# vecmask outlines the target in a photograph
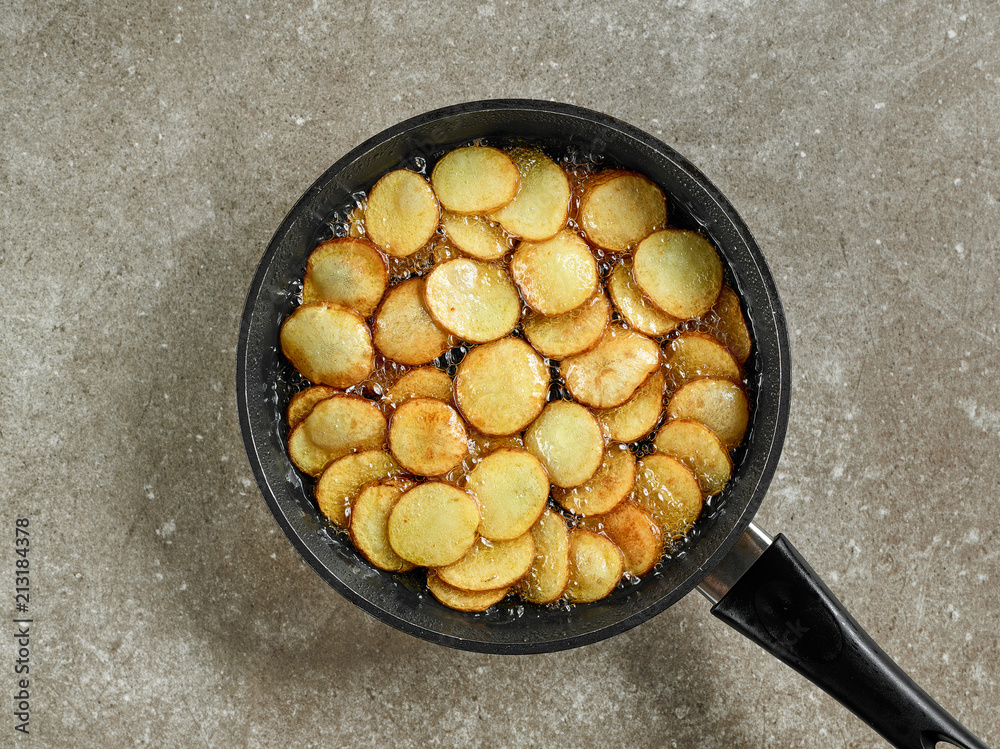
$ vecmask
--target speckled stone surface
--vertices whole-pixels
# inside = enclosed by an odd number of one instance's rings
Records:
[[[0,554],[4,561],[3,632],[14,630],[14,518],[31,518],[31,734],[14,732],[15,640],[0,637],[0,746],[644,747],[864,747],[884,745],[876,735],[816,688],[715,620],[697,593],[638,629],[584,649],[545,656],[498,657],[447,650],[401,634],[346,603],[302,562],[266,510],[245,459],[234,408],[235,345],[245,291],[270,234],[313,179],[354,145],[401,119],[450,103],[494,97],[552,98],[606,112],[659,136],[695,162],[731,199],[755,233],[776,276],[790,327],[795,384],[786,448],[758,521],[766,530],[786,533],[887,652],[991,746],[1000,745],[1000,459],[1000,162],[1000,16],[996,3],[629,2],[599,3],[447,2],[42,3],[13,0],[0,9]]]

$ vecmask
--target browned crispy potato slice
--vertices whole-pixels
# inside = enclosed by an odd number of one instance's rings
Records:
[[[613,408],[595,410],[595,415],[607,436],[612,440],[624,443],[637,441],[651,432],[659,420],[663,407],[663,398],[665,379],[662,371],[658,369],[636,391],[631,398],[621,405]]]
[[[658,367],[660,362],[660,348],[655,342],[642,334],[619,325],[609,325],[598,344],[592,350],[565,359],[560,366],[560,371],[571,394],[580,402],[596,408],[607,408],[618,406],[627,401]]]
[[[497,590],[479,591],[465,591],[444,583],[434,571],[429,571],[427,577],[428,588],[434,597],[441,603],[453,609],[471,613],[484,611],[504,598],[510,588],[502,588]]]
[[[639,460],[634,497],[639,506],[653,517],[666,539],[680,539],[688,532],[700,514],[702,506],[702,493],[696,477],[690,469],[674,458],[658,453],[654,453]]]
[[[617,545],[624,555],[626,573],[638,577],[645,575],[657,564],[663,553],[663,541],[661,531],[651,515],[631,502],[623,502],[608,514],[587,518],[582,525],[589,530],[602,533]]]
[[[353,310],[328,302],[311,302],[299,306],[281,325],[280,342],[283,353],[296,369],[311,382],[339,388],[347,388],[360,382],[370,374],[374,366],[374,353],[370,331],[362,318]]]
[[[603,292],[599,291],[592,298],[575,309],[563,315],[550,317],[536,313],[529,313],[523,320],[523,331],[530,343],[544,356],[559,361],[568,357],[591,349],[600,339],[610,319],[610,307]]]
[[[462,214],[484,214],[493,212],[507,205],[516,195],[520,181],[517,167],[507,154],[492,147],[480,146],[469,146],[452,150],[439,160],[431,173],[431,184],[443,207],[452,212]]]
[[[642,293],[633,279],[631,264],[619,263],[613,270],[607,282],[608,291],[615,306],[630,326],[650,336],[657,337],[665,336],[677,327],[681,321],[661,311],[647,298]]]
[[[570,533],[569,565],[570,575],[565,597],[570,603],[587,603],[596,601],[609,595],[620,582],[625,570],[625,558],[618,546],[607,538],[583,528],[574,528]]]
[[[547,604],[558,600],[564,593],[569,581],[569,533],[564,519],[556,512],[546,509],[530,531],[535,541],[535,555],[529,572],[519,584],[518,590],[527,601],[537,604]]]
[[[549,385],[549,372],[540,356],[523,340],[509,337],[476,348],[469,352],[459,365],[455,379],[455,402],[471,426],[483,433],[493,435],[508,435],[522,430],[539,415],[544,407]]]
[[[468,439],[463,420],[453,408],[440,400],[432,398],[413,398],[400,405],[393,415],[389,426],[388,445],[393,455],[403,468],[418,476],[440,476],[457,466],[468,453]]]
[[[287,420],[290,428],[295,426],[307,416],[314,406],[319,401],[341,392],[334,388],[320,385],[309,387],[293,395],[289,403],[287,411]]]
[[[586,516],[601,514],[609,512],[630,494],[634,486],[636,471],[636,462],[634,457],[625,445],[611,445],[606,448],[603,462],[593,477],[582,485],[569,489],[554,489],[553,495],[557,502],[565,509],[577,515]]]
[[[423,278],[412,278],[390,289],[375,315],[373,322],[373,338],[375,346],[388,358],[399,363],[412,366],[430,363],[452,347],[454,340],[451,335],[437,324],[428,312],[424,302],[423,294],[425,282]]]
[[[749,421],[749,402],[742,386],[727,379],[714,377],[707,377],[694,380],[681,387],[668,401],[666,412],[668,419],[688,419],[702,423],[714,432],[728,449],[740,444]]]
[[[477,259],[486,261],[497,260],[503,257],[511,248],[502,227],[485,217],[472,215],[462,215],[445,212],[442,216],[441,222],[448,237],[454,246],[462,252]]]
[[[592,413],[580,404],[562,400],[550,402],[525,433],[525,446],[546,468],[551,483],[557,487],[568,488],[579,486],[593,477],[601,465],[604,454],[604,443],[600,428]]]
[[[452,379],[447,373],[432,366],[425,366],[407,372],[393,385],[389,388],[386,394],[386,401],[394,408],[407,399],[416,397],[435,398],[450,403],[452,396]]]
[[[685,464],[695,473],[703,492],[707,495],[715,494],[721,491],[729,480],[732,470],[732,462],[725,447],[715,433],[701,423],[685,419],[675,419],[666,423],[656,436],[655,445],[657,451],[675,458]]]
[[[434,319],[444,328],[467,342],[483,343],[502,338],[515,328],[520,318],[521,302],[516,289],[504,270],[496,266],[465,258],[459,258],[438,264],[427,277],[424,292],[426,305]]]
[[[723,271],[721,260],[715,248],[702,234],[673,228],[654,232],[640,243],[634,254],[633,277],[639,289],[657,307],[668,314],[684,320],[699,317],[710,310],[718,298],[722,287]]]
[[[728,286],[724,286],[718,300],[713,309],[716,319],[712,327],[713,331],[717,336],[730,350],[740,364],[744,364],[748,358],[751,351],[752,344],[746,322],[741,309],[739,298],[734,290]]]
[[[574,232],[568,229],[560,232],[550,239],[539,242],[521,241],[511,260],[510,267],[512,276],[526,303],[535,311],[548,316],[562,315],[578,307],[593,295],[599,284],[596,260],[588,245]]]
[[[432,567],[449,565],[461,559],[473,546],[477,537],[476,529],[479,523],[479,511],[475,500],[467,493],[449,484],[433,481],[416,486],[402,495],[390,513],[387,528],[389,545],[396,554],[413,564]]]
[[[398,556],[389,545],[386,528],[389,514],[403,492],[413,487],[414,481],[396,478],[384,480],[363,488],[352,504],[349,525],[349,534],[354,545],[369,562],[380,569],[395,572],[405,572],[413,569],[414,565]]]
[[[475,496],[479,503],[481,516],[479,531],[480,535],[491,540],[513,540],[530,530],[545,508],[549,492],[549,479],[543,466],[533,455],[522,449],[499,449],[485,456],[470,473],[465,488]]]
[[[357,396],[336,395],[317,402],[306,418],[301,421],[289,434],[288,443],[289,456],[296,467],[311,476],[318,476],[330,462],[354,451],[379,448],[384,444],[387,424],[385,418],[374,403]]]
[[[666,223],[666,201],[662,189],[640,174],[618,170],[609,170],[598,175],[585,188],[579,204],[579,223],[590,241],[598,246],[611,251],[623,252]]]
[[[325,301],[336,303],[353,309],[366,319],[376,308],[384,293],[388,282],[388,267],[384,258],[371,242],[361,239],[346,237],[322,242],[309,256],[303,283],[302,302]]]
[[[535,544],[531,533],[526,532],[520,536],[510,541],[489,541],[481,537],[461,559],[447,566],[439,567],[436,571],[441,581],[459,589],[469,591],[493,590],[514,585],[528,573],[534,558]]]
[[[381,480],[401,473],[401,469],[389,454],[381,450],[366,450],[342,456],[330,463],[323,472],[315,486],[315,494],[320,511],[333,523],[340,527],[346,527],[351,514],[352,505],[359,492],[368,483]]]
[[[421,175],[407,170],[396,170],[384,175],[374,186],[369,193],[364,215],[367,234],[374,242],[389,254],[398,257],[407,257],[426,245],[437,229],[440,209],[432,189]]]
[[[696,331],[688,331],[673,339],[664,350],[664,367],[671,389],[675,389],[688,382],[699,377],[710,376],[723,377],[738,382],[741,377],[740,367],[728,349],[716,339],[707,334]]]
[[[493,215],[508,232],[530,241],[540,241],[553,236],[565,225],[569,214],[571,188],[567,175],[557,163],[536,149],[518,148],[509,153],[520,173],[520,187],[513,200]]]

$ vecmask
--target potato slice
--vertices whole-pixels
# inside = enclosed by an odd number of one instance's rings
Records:
[[[354,309],[365,319],[372,314],[385,292],[388,281],[388,266],[385,259],[372,243],[363,239],[345,237],[322,242],[309,256],[303,282],[302,302],[327,301]]]
[[[749,356],[752,346],[750,335],[740,304],[739,298],[734,290],[728,286],[724,286],[718,300],[713,308],[715,320],[711,328],[712,332],[727,346],[741,365],[745,363]]]
[[[388,543],[396,554],[413,564],[432,567],[449,565],[461,559],[473,546],[477,537],[476,529],[480,520],[478,507],[471,495],[449,484],[432,481],[417,486],[404,493],[390,512],[387,528]]]
[[[609,170],[598,175],[585,187],[579,206],[579,223],[590,241],[600,247],[617,252],[624,252],[655,230],[666,224],[666,201],[663,191],[648,179],[640,174],[619,170]]]
[[[627,401],[660,365],[660,348],[655,342],[642,334],[619,325],[609,325],[598,344],[590,351],[564,359],[560,366],[560,371],[571,394],[580,402],[596,408],[608,408],[618,406]]]
[[[610,306],[602,291],[598,291],[592,298],[575,309],[563,315],[551,317],[535,313],[531,313],[525,316],[522,323],[524,333],[529,342],[545,357],[559,361],[567,357],[587,351],[594,347],[600,339],[610,319]]]
[[[638,505],[653,517],[666,539],[680,539],[688,532],[700,514],[702,506],[702,493],[696,477],[690,469],[674,458],[658,453],[654,453],[639,460],[634,498]]]
[[[605,597],[615,589],[621,580],[625,570],[625,558],[618,546],[607,538],[583,528],[575,528],[570,531],[569,565],[570,575],[565,597],[570,603],[589,603]]]
[[[459,409],[471,426],[487,435],[508,435],[521,431],[539,415],[544,407],[549,386],[549,371],[541,357],[525,342],[519,338],[509,337],[472,349],[459,364],[455,378],[455,400]]]
[[[522,449],[499,449],[485,456],[470,473],[465,487],[479,502],[481,518],[479,528],[480,535],[491,540],[511,540],[517,538],[530,530],[545,508],[549,492],[549,479],[543,466],[532,454]]]
[[[634,254],[633,277],[640,290],[657,307],[668,314],[684,320],[699,317],[709,311],[717,301],[722,288],[723,272],[721,260],[715,248],[703,235],[688,230],[666,229],[654,233],[640,242]]]
[[[472,215],[462,215],[445,212],[442,216],[441,222],[447,236],[454,246],[462,252],[476,259],[487,261],[497,260],[505,256],[511,247],[502,227],[485,217]]]
[[[309,414],[316,403],[324,399],[342,392],[332,387],[319,385],[307,388],[294,394],[291,399],[287,411],[287,421],[290,428],[295,426],[299,423]]]
[[[426,245],[436,232],[441,209],[433,191],[422,175],[403,169],[390,172],[377,181],[369,193],[364,214],[365,225],[368,236],[388,254],[397,257],[408,257]]]
[[[592,478],[583,484],[571,489],[557,489],[553,491],[554,498],[565,509],[577,515],[584,516],[603,514],[609,512],[620,503],[632,492],[636,474],[636,461],[630,450],[624,445],[611,445],[606,448],[602,463]]]
[[[464,424],[458,413],[450,406],[440,400],[432,398],[413,398],[400,405],[392,416],[389,426],[388,443],[391,452],[402,467],[413,474],[426,477],[443,475],[459,464],[468,452],[468,438]]]
[[[387,425],[386,419],[374,403],[358,396],[336,395],[318,402],[309,414],[290,432],[288,440],[288,452],[293,463],[298,469],[311,476],[318,476],[331,461],[355,451],[380,448],[384,445]]]
[[[449,333],[438,325],[428,312],[423,296],[425,282],[423,278],[413,278],[400,283],[389,291],[375,315],[373,322],[373,338],[375,346],[389,359],[408,366],[427,364],[440,356],[453,346],[455,341]]]
[[[520,179],[517,167],[507,154],[495,148],[483,146],[469,146],[452,150],[439,160],[431,173],[431,184],[443,207],[449,211],[461,214],[485,214],[498,210],[511,202],[518,190]]]
[[[513,331],[520,318],[521,300],[515,287],[502,268],[470,259],[460,258],[440,263],[427,276],[424,292],[425,302],[430,313],[442,327],[466,341],[474,343],[483,343],[499,339]]]
[[[741,442],[749,421],[749,402],[742,386],[727,379],[715,377],[706,377],[690,381],[680,388],[668,401],[666,413],[668,419],[688,419],[702,423],[714,432],[729,450]]]
[[[328,302],[313,302],[300,305],[282,324],[280,332],[280,345],[285,356],[299,372],[311,382],[338,388],[347,388],[365,379],[374,368],[374,353],[370,331],[362,318],[353,310]]]
[[[519,537],[508,541],[491,541],[480,538],[461,559],[447,566],[439,567],[436,572],[441,581],[459,589],[469,591],[493,590],[514,585],[528,573],[534,558],[535,546],[531,533],[526,532]]]
[[[530,570],[518,586],[518,591],[527,601],[537,604],[547,604],[555,602],[563,595],[569,582],[569,532],[564,519],[559,513],[546,509],[530,531],[535,543],[535,553]]]
[[[664,368],[671,390],[675,390],[685,383],[699,377],[708,376],[724,377],[739,383],[741,376],[740,367],[728,349],[720,342],[708,334],[695,331],[688,331],[673,339],[664,350]]]
[[[711,495],[722,491],[731,476],[732,462],[725,447],[715,433],[701,423],[685,419],[675,419],[666,423],[656,436],[655,445],[657,451],[675,458],[685,464],[695,473],[704,494]]]
[[[509,588],[485,591],[465,591],[444,583],[434,571],[429,571],[427,577],[427,586],[434,597],[442,604],[456,610],[470,613],[481,612],[500,601],[507,595]]]
[[[526,448],[539,460],[546,469],[551,483],[557,487],[568,488],[579,486],[593,477],[600,467],[604,456],[604,443],[600,428],[592,413],[580,404],[562,400],[550,402],[527,430],[524,439]]]
[[[393,407],[397,407],[401,403],[410,398],[418,397],[435,398],[445,402],[450,402],[452,398],[452,379],[447,373],[432,366],[426,366],[408,371],[397,380],[386,392],[386,402]]]
[[[588,518],[583,521],[583,526],[589,530],[603,534],[616,544],[624,555],[626,573],[639,578],[651,571],[661,558],[664,550],[663,538],[659,527],[651,515],[631,502],[623,502],[608,514]]]
[[[508,232],[530,241],[541,241],[554,236],[566,223],[569,214],[571,191],[569,180],[563,169],[554,161],[536,149],[518,148],[509,153],[520,174],[520,187],[513,201],[492,215]]]
[[[388,516],[402,493],[413,487],[414,481],[396,478],[383,480],[363,488],[352,504],[349,525],[349,532],[352,542],[361,554],[375,567],[392,572],[405,572],[413,569],[414,565],[398,556],[389,545],[387,535]]]
[[[352,504],[364,486],[369,483],[382,480],[399,474],[402,470],[389,454],[381,450],[367,450],[349,454],[332,461],[322,473],[315,487],[315,496],[320,510],[330,522],[340,527],[347,527],[352,511]]]
[[[621,405],[613,408],[595,410],[594,413],[604,432],[611,440],[624,443],[639,441],[652,431],[658,422],[663,409],[663,396],[665,384],[665,377],[659,368],[636,391],[631,398]]]
[[[613,270],[607,282],[608,291],[615,306],[630,326],[651,337],[662,337],[674,330],[682,321],[661,311],[647,298],[642,293],[633,280],[631,263],[619,263]]]
[[[539,242],[521,241],[510,262],[511,275],[524,300],[533,310],[547,316],[552,316],[565,314],[578,307],[593,296],[599,284],[596,260],[588,245],[574,232],[568,229],[560,232],[550,239]]]

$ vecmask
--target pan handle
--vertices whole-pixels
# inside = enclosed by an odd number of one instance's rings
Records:
[[[701,592],[713,602],[712,613],[825,690],[892,744],[902,749],[933,749],[939,740],[969,749],[988,749],[986,745],[958,722],[901,670],[858,624],[789,541],[780,533],[773,541],[753,524],[726,559],[701,585]]]

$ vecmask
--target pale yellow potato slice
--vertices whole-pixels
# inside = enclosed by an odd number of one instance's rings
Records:
[[[572,603],[587,603],[599,600],[607,596],[617,587],[623,576],[625,569],[625,558],[618,546],[607,538],[584,528],[575,528],[570,531],[569,566],[570,574],[565,596],[566,600]]]
[[[715,319],[711,326],[712,331],[730,350],[740,364],[744,364],[748,358],[752,348],[750,334],[740,304],[739,298],[734,290],[728,286],[724,286],[718,300],[713,308]]]
[[[571,188],[567,175],[557,163],[536,149],[518,148],[509,153],[520,173],[520,187],[514,198],[509,204],[492,215],[508,232],[530,241],[541,241],[553,236],[566,224],[570,210]]]
[[[518,338],[509,337],[475,348],[469,352],[458,366],[454,383],[455,402],[468,423],[480,432],[490,435],[509,435],[521,431],[539,415],[544,407],[549,385],[549,371],[541,357],[524,341]]]
[[[440,209],[433,190],[424,178],[417,173],[402,169],[387,173],[375,184],[369,193],[364,214],[367,236],[390,255],[397,257],[408,257],[426,245],[436,232],[440,213]]]
[[[739,383],[741,376],[740,367],[730,351],[720,342],[708,334],[696,331],[688,331],[673,339],[664,349],[664,368],[671,390],[675,390],[685,383],[697,378],[707,376],[723,377]]]
[[[714,377],[695,379],[681,387],[668,401],[666,415],[668,419],[688,419],[702,423],[714,432],[728,449],[737,446],[741,441],[748,425],[750,408],[746,393],[742,386],[727,379]]]
[[[654,233],[641,241],[634,254],[633,277],[639,289],[657,307],[666,313],[683,320],[699,317],[712,309],[722,289],[723,271],[721,260],[714,246],[702,234],[678,229],[666,229]]]
[[[511,540],[519,537],[531,529],[545,508],[549,492],[549,481],[547,473],[536,457],[522,449],[499,449],[485,456],[470,473],[465,488],[478,500],[481,514],[479,532],[482,537],[492,540]]]
[[[317,402],[309,415],[290,431],[288,442],[288,452],[293,463],[298,469],[311,476],[318,476],[331,461],[355,451],[380,448],[384,445],[387,425],[386,419],[374,403],[358,396],[336,395]]]
[[[535,553],[530,570],[518,586],[518,591],[527,601],[537,604],[547,604],[555,602],[563,595],[569,582],[569,532],[565,521],[559,513],[546,509],[530,531],[535,543]]]
[[[503,257],[511,248],[503,228],[498,224],[482,216],[454,214],[446,212],[442,215],[441,222],[449,241],[460,251],[476,259],[487,261],[497,260]]]
[[[293,395],[289,403],[287,411],[287,421],[290,428],[295,426],[299,423],[309,414],[316,403],[342,391],[327,386],[319,385],[309,387]]]
[[[535,349],[545,357],[559,361],[567,357],[584,352],[594,347],[600,339],[610,319],[610,306],[603,292],[598,291],[592,298],[575,309],[563,315],[551,317],[536,313],[530,313],[523,318],[522,325],[525,336]]]
[[[578,215],[580,225],[591,242],[602,248],[617,252],[624,252],[666,223],[666,201],[663,191],[648,179],[640,174],[619,170],[609,170],[598,175],[586,186],[580,200]]]
[[[474,591],[494,590],[514,585],[528,573],[534,558],[535,546],[531,532],[526,532],[517,538],[507,541],[492,541],[480,538],[461,559],[449,565],[438,567],[436,572],[441,581],[461,590]]]
[[[352,503],[349,524],[349,535],[356,548],[374,567],[393,572],[405,572],[413,569],[414,565],[398,556],[389,545],[387,535],[387,525],[389,514],[402,494],[414,485],[412,480],[396,478],[383,480],[363,488]]]
[[[375,315],[372,328],[374,345],[389,359],[408,366],[427,364],[440,356],[455,344],[450,333],[438,325],[428,312],[423,296],[425,280],[419,277],[407,280],[389,290]]]
[[[704,494],[711,495],[722,491],[731,476],[733,464],[724,445],[715,433],[701,423],[685,419],[675,419],[666,423],[656,436],[655,445],[657,451],[680,460],[695,473]]]
[[[568,488],[579,486],[593,477],[600,467],[604,456],[604,442],[600,427],[591,412],[580,404],[562,400],[550,402],[527,430],[524,437],[525,447],[540,461],[547,471],[551,482],[555,487]]]
[[[434,597],[445,606],[460,611],[472,613],[481,612],[500,601],[507,595],[509,588],[502,588],[498,590],[478,591],[465,591],[444,583],[434,571],[429,571],[427,577],[427,586]]]
[[[520,319],[521,301],[516,289],[504,270],[496,266],[465,258],[460,258],[444,262],[436,266],[427,276],[424,291],[425,305],[438,324],[463,340],[474,343],[483,343],[499,339],[513,331]]]
[[[459,464],[468,452],[468,438],[464,423],[458,413],[450,406],[436,398],[411,398],[398,407],[390,420],[388,438],[389,449],[401,466],[415,475],[427,477],[443,475]]]
[[[686,466],[674,458],[658,453],[654,453],[639,460],[634,496],[636,503],[653,517],[666,539],[676,540],[683,537],[690,529],[700,514],[702,507],[702,492],[694,473]]]
[[[400,474],[402,470],[389,454],[381,450],[366,450],[349,454],[335,460],[328,465],[319,478],[315,488],[315,496],[320,510],[329,521],[340,527],[347,527],[351,514],[353,502],[365,485]]]
[[[518,169],[508,155],[497,149],[484,146],[470,146],[454,149],[441,158],[432,170],[431,181],[434,191],[445,210],[461,214],[484,214],[493,212],[507,205],[516,195],[520,181]]]
[[[647,298],[642,293],[633,279],[631,263],[621,263],[616,265],[608,279],[607,284],[608,291],[615,306],[630,326],[652,337],[662,337],[674,330],[682,321],[661,311]]]
[[[605,433],[611,440],[624,443],[634,442],[640,440],[652,431],[658,422],[664,406],[663,399],[665,380],[662,370],[658,369],[635,392],[629,400],[617,407],[595,410],[594,414]]]
[[[397,407],[401,403],[408,399],[417,397],[436,398],[445,402],[450,402],[452,398],[452,379],[447,373],[432,366],[425,366],[405,372],[386,392],[386,402],[393,407]]]
[[[345,307],[327,302],[313,302],[300,305],[282,324],[280,332],[280,345],[285,356],[299,372],[311,382],[338,388],[347,388],[365,379],[374,368],[374,353],[370,331],[358,313]]]
[[[621,405],[658,369],[660,362],[660,349],[656,342],[640,333],[616,324],[608,326],[601,339],[595,347],[589,351],[563,360],[560,366],[560,371],[571,394],[580,402],[595,408],[609,408]]]
[[[302,302],[327,301],[354,309],[365,319],[372,314],[385,292],[388,281],[388,266],[385,259],[372,243],[363,239],[344,237],[323,242],[309,256],[303,282]]]
[[[616,544],[624,555],[626,573],[639,578],[651,571],[661,558],[664,550],[662,534],[658,525],[651,515],[631,502],[623,502],[607,514],[588,518],[583,521],[583,527],[603,534]]]
[[[550,239],[538,242],[521,241],[510,262],[511,275],[524,300],[534,311],[547,316],[563,315],[578,307],[593,296],[599,285],[596,259],[585,241],[569,229],[560,232]]]
[[[603,514],[609,512],[626,498],[633,490],[636,473],[636,461],[630,450],[624,445],[608,445],[602,463],[593,477],[581,485],[570,489],[554,489],[553,495],[557,502],[566,510],[580,516],[587,516]]]
[[[401,496],[390,513],[387,525],[387,536],[391,549],[402,558],[416,565],[434,567],[450,565],[463,557],[473,546],[477,537],[476,529],[479,523],[479,511],[475,498],[454,486],[442,482],[432,481],[414,487]]]

